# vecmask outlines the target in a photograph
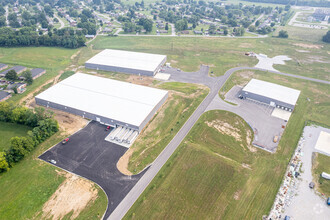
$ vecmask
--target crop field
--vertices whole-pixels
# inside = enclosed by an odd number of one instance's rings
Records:
[[[316,157],[313,160],[313,172],[314,178],[316,181],[316,186],[321,193],[325,194],[326,197],[330,197],[330,180],[327,180],[321,177],[321,173],[323,172],[330,173],[330,167],[329,165],[330,157],[319,153],[316,153]]]
[[[13,137],[18,136],[18,137],[27,135],[27,132],[32,129],[28,127],[27,126],[9,123],[4,122],[0,122],[0,152],[8,149],[10,145],[10,139]]]
[[[287,55],[293,60],[286,62],[286,65],[274,65],[277,69],[284,72],[316,78],[329,80],[330,70],[329,53],[330,49],[330,45],[324,44],[320,42],[316,43],[296,40],[272,38],[252,39],[213,38],[185,37],[112,37],[99,37],[93,42],[93,47],[89,50],[95,54],[103,49],[107,48],[143,52],[161,54],[167,55],[167,59],[173,67],[180,68],[185,71],[195,71],[199,69],[200,64],[205,64],[210,66],[210,71],[213,71],[216,76],[221,76],[230,68],[241,66],[254,66],[259,61],[255,58],[245,56],[244,53],[250,51],[265,54],[271,57],[282,55]]]
[[[202,116],[188,135],[138,200],[127,214],[126,219],[139,219],[146,215],[150,218],[158,218],[181,219],[189,218],[206,219],[220,218],[225,219],[249,219],[262,218],[263,215],[267,215],[272,205],[289,161],[291,155],[296,146],[306,121],[313,121],[329,125],[330,90],[327,85],[309,82],[276,75],[267,72],[255,71],[247,74],[241,71],[234,74],[227,83],[226,90],[230,90],[231,81],[245,83],[240,79],[245,78],[246,83],[251,77],[277,83],[301,90],[301,94],[294,112],[281,139],[276,153],[272,154],[259,150],[251,153],[246,147],[250,141],[245,141],[246,136],[251,132],[249,127],[235,114],[222,111],[213,111],[207,112]],[[218,122],[223,125],[228,124],[234,127],[229,134],[224,130],[218,132],[210,122]],[[174,210],[169,212],[164,210]]]
[[[142,170],[149,164],[153,162],[160,153],[167,145],[202,101],[208,93],[208,89],[204,87],[191,84],[177,83],[164,83],[156,87],[171,91],[168,101],[147,126],[145,129],[131,147],[133,153],[129,161],[128,168],[132,173],[138,173]]]

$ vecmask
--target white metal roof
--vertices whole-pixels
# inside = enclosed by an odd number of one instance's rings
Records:
[[[62,81],[36,96],[38,98],[72,108],[78,109],[87,112],[98,115],[132,125],[139,126],[146,118],[158,103],[167,95],[167,91],[114,80],[80,73],[77,73]]]
[[[293,105],[295,105],[297,101],[300,94],[300,91],[287,87],[272,83],[259,80],[255,79],[253,79],[244,87],[243,91],[252,93],[267,97],[273,99],[286,103]]]
[[[155,71],[156,69],[166,57],[165,55],[152,54],[146,53],[134,52],[118,50],[106,49],[96,55],[87,61],[86,63],[102,65],[133,69],[151,71]]]

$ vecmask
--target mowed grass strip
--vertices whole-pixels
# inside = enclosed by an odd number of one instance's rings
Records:
[[[315,153],[315,157],[313,161],[313,168],[314,178],[316,181],[316,185],[318,189],[321,193],[325,194],[326,197],[330,197],[330,180],[324,179],[326,178],[321,177],[322,172],[324,172],[330,174],[330,157],[319,153]]]
[[[16,136],[20,137],[22,136],[26,136],[28,131],[32,129],[31,128],[27,126],[16,124],[4,122],[0,122],[0,152],[5,150],[9,149],[10,144],[10,140],[11,138]]]
[[[182,83],[171,82],[169,83],[164,83],[157,86],[159,88],[169,90],[170,94],[167,102],[163,105],[161,110],[155,115],[131,147],[134,152],[131,157],[127,168],[133,173],[137,173],[144,169],[149,164],[153,162],[160,153],[167,145],[202,101],[206,96],[208,92],[208,88],[197,85]]]

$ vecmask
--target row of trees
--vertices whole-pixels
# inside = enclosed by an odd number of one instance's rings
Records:
[[[34,111],[26,107],[18,106],[8,102],[0,102],[0,121],[21,124],[28,126],[32,128],[25,137],[15,137],[11,138],[10,143],[9,149],[3,152],[0,152],[0,172],[4,172],[10,170],[8,169],[21,160],[39,144],[41,143],[58,131],[58,125],[57,121],[52,118],[52,114],[50,112],[46,112],[43,108],[36,108]]]
[[[246,0],[244,1],[255,2],[270,3],[279,4],[290,5],[305,6],[322,7],[330,7],[330,2],[327,0],[321,0],[317,1],[313,0]]]
[[[84,46],[86,40],[85,36],[81,33],[80,35],[74,34],[75,32],[70,30],[70,29],[54,31],[54,33],[49,31],[47,35],[40,35],[36,33],[34,29],[30,28],[23,28],[18,31],[16,31],[6,27],[2,27],[0,30],[0,46],[10,47],[19,46],[55,46],[69,48],[76,48]]]
[[[327,35],[324,35],[322,39],[324,41],[322,42],[330,43],[330,31],[329,31],[325,34]]]
[[[30,70],[27,70],[23,72],[21,76],[25,78],[25,82],[29,85],[31,85],[33,83],[33,79],[32,74]],[[15,70],[11,70],[6,73],[5,78],[8,80],[14,81],[18,79],[19,78],[17,72]]]

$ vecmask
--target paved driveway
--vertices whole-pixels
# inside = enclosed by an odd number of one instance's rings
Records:
[[[92,120],[87,126],[70,137],[70,141],[64,145],[60,143],[56,145],[38,157],[47,162],[52,159],[56,161],[56,166],[90,180],[96,183],[103,188],[108,198],[108,207],[104,217],[106,219],[118,205],[120,202],[127,194],[146,171],[134,176],[127,176],[118,171],[116,164],[120,158],[128,149],[119,145],[105,141],[104,139],[109,132],[105,132],[105,126],[93,121]]]

